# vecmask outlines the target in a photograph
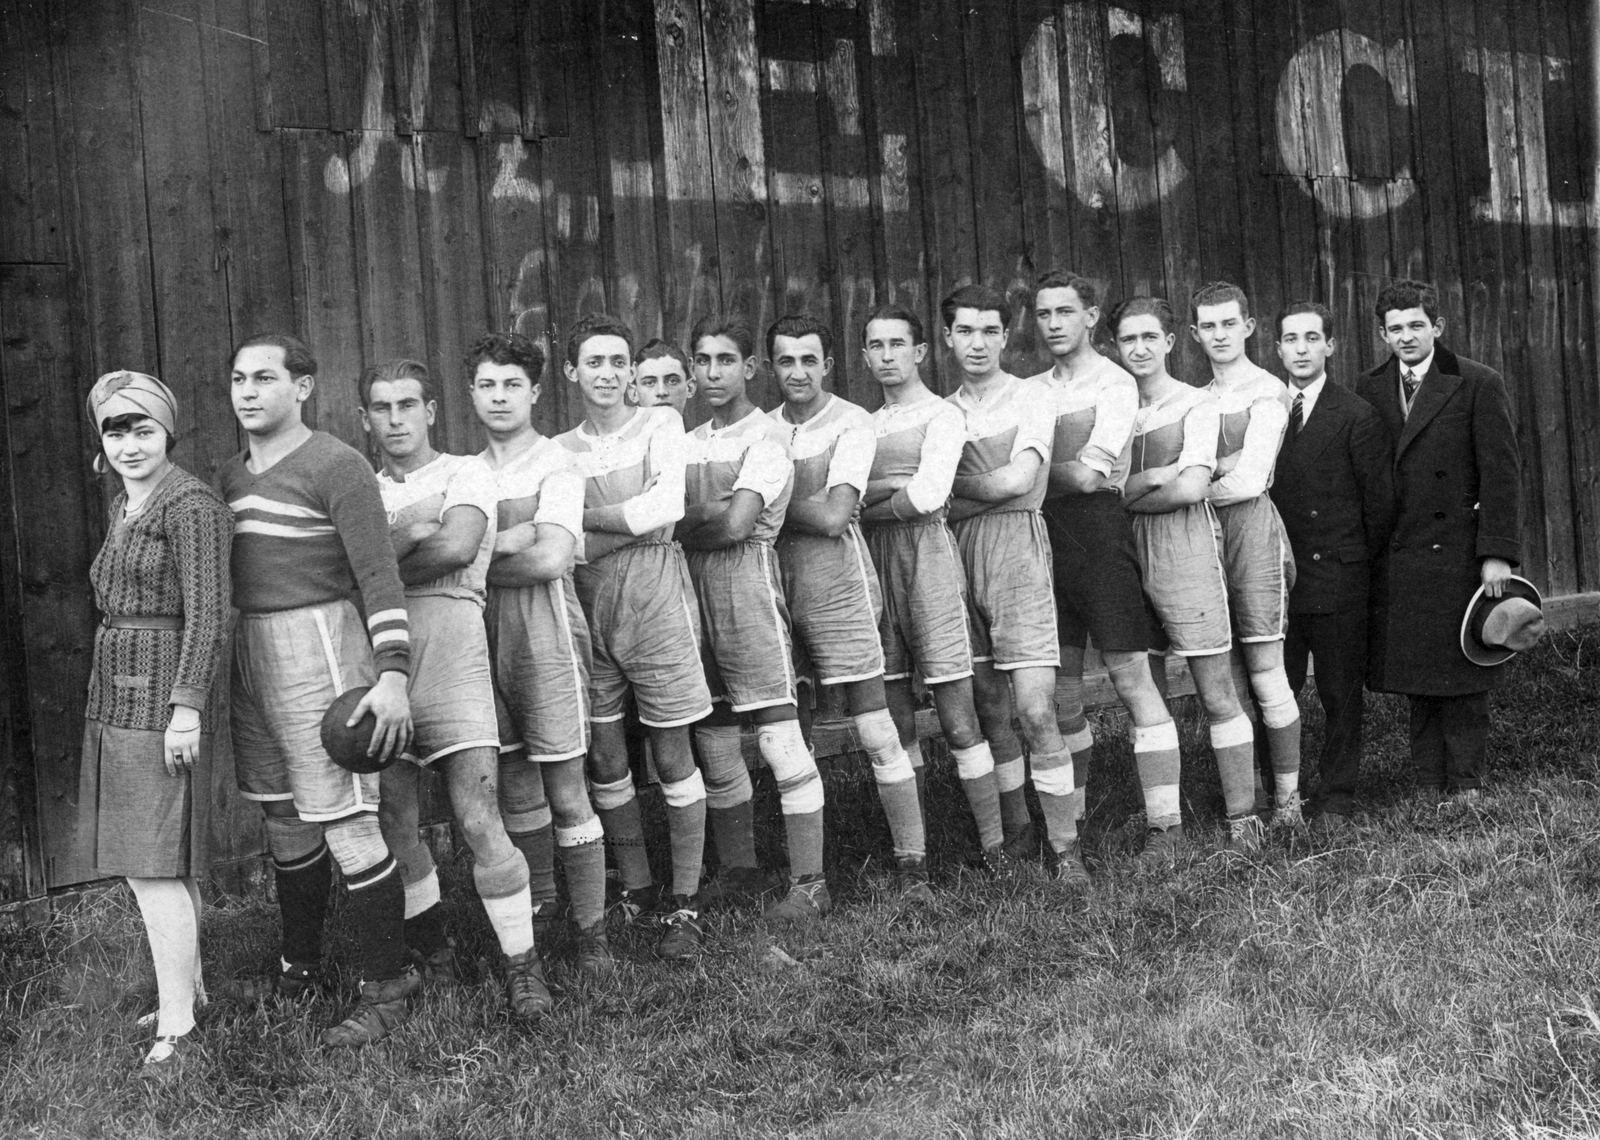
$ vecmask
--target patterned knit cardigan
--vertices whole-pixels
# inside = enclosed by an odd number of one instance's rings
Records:
[[[229,566],[233,520],[231,511],[218,495],[190,473],[174,466],[137,515],[124,521],[125,492],[112,503],[109,533],[90,570],[98,608],[106,615],[182,615],[183,630],[101,628],[97,631],[86,715],[107,725],[163,732],[171,719],[171,704],[180,703],[202,711],[202,732],[213,732],[215,713],[207,700],[224,652],[231,599]]]

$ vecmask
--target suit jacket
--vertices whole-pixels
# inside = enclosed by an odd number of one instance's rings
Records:
[[[1372,688],[1416,695],[1451,696],[1485,691],[1497,683],[1499,671],[1470,663],[1460,649],[1460,629],[1466,607],[1480,583],[1481,560],[1495,556],[1516,565],[1520,560],[1520,460],[1505,384],[1494,369],[1457,356],[1440,343],[1407,419],[1399,399],[1399,361],[1393,357],[1361,378],[1356,389],[1379,413],[1395,440],[1393,468],[1397,517],[1384,565],[1375,582],[1371,626]]]
[[[1286,436],[1276,463],[1271,497],[1280,512],[1293,549],[1297,572],[1290,600],[1290,613],[1329,613],[1368,606],[1372,566],[1389,544],[1395,516],[1392,469],[1393,455],[1389,432],[1370,403],[1329,379],[1297,436]]]

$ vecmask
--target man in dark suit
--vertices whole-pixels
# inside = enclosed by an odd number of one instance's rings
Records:
[[[1327,379],[1327,362],[1336,350],[1331,311],[1317,302],[1294,302],[1277,317],[1277,348],[1291,379],[1290,417],[1270,492],[1288,532],[1296,564],[1284,653],[1289,683],[1297,695],[1306,681],[1308,655],[1315,658],[1317,694],[1327,717],[1311,826],[1332,835],[1349,830],[1359,766],[1362,731],[1362,691],[1367,673],[1369,587],[1373,562],[1387,548],[1394,521],[1391,443],[1377,411],[1361,397]]]
[[[1410,696],[1410,748],[1422,797],[1434,800],[1443,792],[1458,800],[1475,800],[1483,781],[1489,713],[1488,692],[1499,680],[1500,667],[1485,668],[1468,661],[1459,644],[1464,610],[1481,583],[1487,595],[1498,598],[1519,556],[1519,455],[1505,384],[1497,371],[1456,355],[1437,341],[1443,330],[1432,285],[1404,279],[1384,288],[1376,304],[1379,331],[1394,355],[1360,380],[1356,391],[1377,409],[1395,439],[1394,480],[1398,513],[1386,561],[1375,583],[1371,621],[1371,688]]]

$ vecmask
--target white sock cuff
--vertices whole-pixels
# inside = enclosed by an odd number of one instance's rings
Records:
[[[441,898],[439,880],[436,870],[432,870],[422,879],[415,883],[404,884],[404,918],[409,919],[416,917],[440,902]]]
[[[1065,743],[1073,754],[1086,753],[1092,750],[1094,739],[1092,728],[1087,726],[1069,735],[1064,737]]]
[[[525,884],[521,889],[509,895],[498,897],[482,897],[481,901],[487,917],[500,945],[502,953],[509,955],[521,954],[534,945],[531,898],[529,889]]]
[[[524,835],[532,833],[553,825],[553,812],[547,803],[528,812],[502,812],[502,822],[509,836]]]
[[[883,761],[873,757],[872,768],[875,781],[880,785],[893,785],[915,780],[916,771],[902,749],[897,746],[894,754]]]
[[[970,748],[951,748],[951,754],[955,761],[959,779],[964,780],[979,779],[996,771],[996,767],[991,750],[986,742],[982,742]]]
[[[1179,738],[1176,724],[1172,719],[1155,725],[1145,726],[1135,726],[1133,730],[1134,752],[1142,752],[1175,751],[1179,749]]]
[[[789,781],[778,781],[781,813],[785,815],[804,815],[822,810],[825,805],[824,787],[819,772],[813,767],[809,773],[803,773]]]
[[[1210,740],[1214,749],[1251,744],[1254,738],[1253,728],[1249,717],[1241,713],[1232,718],[1224,721],[1211,723],[1209,727]]]
[[[568,848],[601,841],[604,835],[603,826],[598,816],[591,816],[590,818],[572,827],[556,827],[554,831],[557,847]]]
[[[663,796],[668,807],[675,808],[685,808],[707,799],[706,788],[701,774],[697,768],[686,779],[676,782],[663,781],[661,785]]]
[[[1034,756],[1030,765],[1032,782],[1037,792],[1044,795],[1059,796],[1070,796],[1074,789],[1074,771],[1070,751],[1064,749],[1059,752]]]
[[[1181,814],[1179,784],[1152,786],[1144,789],[1144,797],[1147,819],[1152,820],[1177,816]]]
[[[598,810],[613,810],[621,808],[637,797],[631,773],[616,781],[608,783],[590,782],[590,791],[593,804]]]
[[[1014,791],[1022,787],[1026,776],[1026,767],[1024,759],[1019,757],[1012,760],[994,763],[994,770],[998,790],[1002,793]]]

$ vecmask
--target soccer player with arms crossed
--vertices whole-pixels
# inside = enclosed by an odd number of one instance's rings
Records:
[[[784,587],[801,657],[821,685],[841,685],[856,732],[871,761],[878,796],[888,819],[902,898],[915,902],[929,901],[925,832],[915,772],[888,710],[878,619],[882,606],[876,574],[855,516],[871,472],[876,443],[869,413],[823,388],[833,366],[831,330],[808,316],[786,316],[770,327],[765,341],[784,402],[768,414],[785,431],[794,467],[794,486],[777,546]]]
[[[1142,773],[1151,755],[1171,756],[1178,748],[1177,729],[1150,671],[1151,631],[1132,526],[1121,500],[1128,477],[1140,389],[1133,376],[1095,349],[1092,334],[1100,319],[1099,290],[1093,282],[1076,274],[1050,271],[1037,281],[1034,312],[1039,331],[1054,357],[1053,369],[1034,378],[1049,385],[1054,396],[1055,433],[1044,514],[1051,538],[1061,651],[1062,731],[1074,758],[1074,815],[1081,821],[1093,738],[1083,707],[1083,674],[1086,640],[1091,634],[1105,661],[1113,686],[1132,718],[1135,760]]]
[[[437,763],[445,773],[453,814],[474,856],[473,880],[505,959],[508,1003],[520,1017],[546,1013],[552,1004],[535,947],[527,861],[508,838],[498,807],[498,731],[488,650],[483,621],[486,570],[493,551],[497,491],[492,477],[480,457],[440,454],[429,437],[437,410],[433,379],[422,363],[401,358],[363,373],[361,420],[382,459],[379,481],[410,616],[412,670],[410,692],[414,729],[411,751],[382,773],[380,820],[386,841],[399,863],[406,896],[406,942],[427,974],[454,975],[453,953],[443,928],[437,870],[428,849],[419,840],[418,784],[422,768]]]
[[[1053,870],[1072,886],[1088,881],[1078,847],[1072,756],[1058,729],[1054,695],[1059,656],[1049,542],[1040,510],[1048,480],[1053,423],[1048,414],[1054,399],[1047,385],[1008,374],[1000,365],[1012,315],[1010,303],[993,288],[973,284],[955,291],[940,304],[945,340],[962,374],[961,387],[946,399],[965,415],[966,439],[953,483],[949,519],[967,577],[967,599],[974,640],[974,679],[979,717],[992,749],[1005,758],[996,762],[1008,838],[1014,839],[1029,824],[1020,777],[1023,764],[1012,723],[1014,709],[1031,756],[1031,774],[1044,814]]]
[[[585,483],[583,562],[574,570],[578,593],[589,622],[593,651],[590,685],[592,739],[589,760],[592,793],[613,846],[625,890],[635,895],[653,885],[623,726],[624,702],[630,688],[650,740],[666,803],[672,856],[672,883],[657,954],[668,959],[692,957],[700,945],[698,894],[706,829],[706,788],[691,751],[689,726],[712,712],[700,659],[699,614],[682,549],[672,538],[673,526],[684,514],[687,443],[680,417],[669,407],[633,407],[623,401],[633,377],[631,328],[613,317],[593,314],[580,321],[568,337],[565,371],[582,396],[584,422],[556,439]]]
[[[765,909],[767,920],[802,925],[830,912],[832,904],[823,870],[823,782],[799,726],[789,617],[773,547],[791,497],[794,471],[781,428],[753,404],[746,389],[756,366],[753,333],[739,318],[703,317],[691,332],[692,360],[698,385],[712,407],[712,418],[692,432],[686,511],[677,533],[686,551],[702,614],[707,678],[715,701],[714,713],[696,729],[726,897],[761,889],[755,853],[750,778],[741,753],[738,715],[748,713],[756,725],[758,746],[777,784],[784,819],[790,868],[790,887],[785,897]]]
[[[942,730],[978,828],[980,844],[991,867],[1002,862],[1004,832],[993,755],[982,734],[973,696],[973,666],[960,557],[945,521],[948,497],[965,441],[965,421],[961,412],[926,387],[919,372],[928,350],[921,319],[908,308],[886,304],[873,312],[865,323],[863,355],[874,379],[883,387],[884,405],[871,417],[876,444],[860,522],[880,581],[884,609],[878,630],[885,657],[886,698],[902,744],[916,770],[919,799],[925,803],[924,763],[916,730],[912,670],[918,669],[931,693]]]
[[[1209,390],[1217,397],[1220,417],[1218,460],[1209,495],[1221,527],[1230,608],[1238,649],[1249,680],[1234,672],[1240,702],[1249,703],[1246,683],[1259,703],[1274,775],[1274,827],[1302,825],[1299,785],[1301,724],[1298,704],[1285,671],[1284,646],[1295,566],[1288,535],[1268,491],[1288,420],[1290,397],[1285,383],[1249,360],[1244,348],[1255,327],[1244,291],[1224,281],[1201,286],[1191,297],[1192,336],[1204,349],[1213,371]],[[1258,816],[1254,829],[1237,840],[1242,847],[1260,844],[1261,828]]]
[[[489,570],[486,621],[495,682],[511,723],[502,726],[502,747],[519,742],[525,752],[502,751],[499,799],[508,834],[528,856],[531,871],[541,856],[552,815],[555,843],[565,870],[572,918],[578,932],[577,962],[580,973],[593,981],[608,978],[615,967],[605,930],[605,866],[602,825],[590,802],[584,764],[590,741],[588,698],[590,638],[572,580],[575,551],[583,536],[583,483],[564,448],[540,434],[531,421],[545,359],[542,350],[520,334],[484,335],[465,357],[475,411],[488,433],[488,447],[482,454],[497,484],[497,533]]]
[[[1230,825],[1230,842],[1251,849],[1259,840],[1259,822],[1254,815],[1253,733],[1235,692],[1230,661],[1232,637],[1219,524],[1208,499],[1219,431],[1219,413],[1215,395],[1172,378],[1166,364],[1175,341],[1174,314],[1165,299],[1137,296],[1122,303],[1110,322],[1123,367],[1135,377],[1141,395],[1123,504],[1130,510],[1145,590],[1166,631],[1172,652],[1185,658],[1207,716]],[[1179,793],[1180,759],[1175,737],[1170,748],[1142,753],[1138,770],[1144,794],[1147,832],[1140,862],[1151,869],[1169,866],[1185,849]]]
[[[322,934],[331,878],[330,854],[343,871],[361,956],[360,1002],[350,1016],[321,1035],[324,1046],[356,1047],[382,1039],[406,1019],[405,1000],[421,986],[404,947],[404,889],[378,822],[379,776],[349,772],[335,764],[320,743],[323,711],[345,690],[371,685],[348,722],[353,727],[370,713],[376,720],[370,754],[401,754],[410,744],[412,725],[407,690],[410,655],[407,610],[378,485],[365,458],[335,438],[305,425],[302,411],[314,388],[317,363],[307,347],[293,336],[270,334],[250,338],[235,348],[230,400],[248,439],[247,450],[222,465],[217,483],[235,518],[231,566],[235,605],[240,612],[235,634],[231,710],[237,780],[244,797],[263,804],[282,922],[282,956],[266,987],[287,998],[303,995],[319,982]],[[352,599],[359,592],[365,622]]]

